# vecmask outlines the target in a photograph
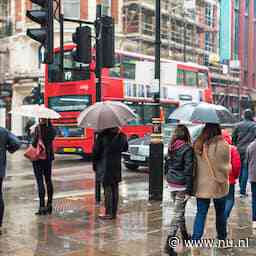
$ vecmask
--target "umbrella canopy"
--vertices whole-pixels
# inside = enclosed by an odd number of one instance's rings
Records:
[[[29,117],[39,118],[54,119],[58,119],[62,116],[55,111],[44,106],[45,105],[40,105],[34,104],[36,105],[23,105],[16,109],[13,109],[10,113],[17,115],[19,115]]]
[[[212,123],[223,124],[234,123],[235,119],[232,113],[226,108],[222,106],[213,104],[205,103],[187,103],[178,108],[171,114],[170,113],[169,119],[176,119],[182,121],[188,121],[196,123]]]
[[[106,101],[102,102],[99,102],[92,105],[81,112],[78,118],[78,126],[86,128],[92,128],[96,130],[101,130],[109,128],[123,126],[129,121],[136,119],[136,114],[129,107],[122,103],[113,101]]]

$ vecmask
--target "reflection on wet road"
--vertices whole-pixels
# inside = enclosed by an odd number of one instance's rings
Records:
[[[95,207],[94,196],[94,176],[90,164],[74,157],[70,157],[64,161],[65,157],[58,156],[55,163],[54,174],[55,195],[53,215],[40,217],[34,215],[38,204],[31,164],[22,158],[22,151],[9,157],[8,177],[5,183],[5,194],[6,210],[3,233],[0,239],[0,256],[113,256],[158,256],[165,255],[162,250],[167,234],[172,212],[172,206],[167,188],[165,188],[163,202],[148,202],[148,176],[146,172],[132,172],[124,169],[124,179],[120,187],[120,213],[116,221],[102,221],[97,218],[98,213],[103,212],[103,207]],[[202,249],[203,255],[207,256],[214,255],[218,256],[227,255],[242,255],[251,256],[256,255],[256,237],[251,228],[251,221],[250,198],[243,200],[236,196],[236,206],[233,211],[229,227],[229,238],[237,239],[249,238],[249,248],[209,249]],[[208,217],[205,238],[215,238],[214,213],[212,208]],[[188,204],[187,218],[189,229],[191,232],[195,213],[195,201],[191,200]],[[189,251],[179,255],[190,255]]]

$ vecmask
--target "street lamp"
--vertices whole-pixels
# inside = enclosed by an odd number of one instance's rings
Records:
[[[152,119],[153,128],[153,132],[151,136],[150,148],[149,167],[149,200],[154,200],[161,201],[163,192],[163,146],[161,126],[160,109],[160,61],[161,39],[160,28],[161,22],[160,24],[161,11],[160,0],[155,0],[155,9],[156,13],[155,24],[155,82],[158,89],[158,93],[155,93],[154,99],[155,107],[154,116]]]
[[[160,76],[160,61],[161,39],[161,30],[160,32],[161,24],[161,9],[160,0],[155,0],[155,46],[155,74],[154,87],[158,87],[158,92],[154,96],[154,102],[155,106],[154,117],[152,118],[153,130],[151,137],[150,147],[149,166],[149,200],[162,201],[163,189],[163,150],[162,131],[161,127],[160,106],[160,93],[161,89]],[[183,7],[187,9],[188,3],[189,1],[191,4],[191,1],[183,0]],[[175,9],[181,6],[176,6]],[[186,57],[184,53],[184,60]],[[185,11],[184,14],[185,17]]]

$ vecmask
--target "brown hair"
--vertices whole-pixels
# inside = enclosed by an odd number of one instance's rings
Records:
[[[219,124],[207,123],[206,123],[205,127],[204,127],[202,132],[200,136],[198,138],[195,143],[195,149],[202,153],[203,150],[203,146],[205,143],[209,144],[211,140],[217,136],[221,135],[221,128]]]
[[[173,135],[171,139],[170,145],[172,145],[175,141],[179,139],[180,140],[182,140],[189,144],[191,144],[191,139],[190,134],[188,128],[184,125],[177,125],[177,126],[174,131]]]

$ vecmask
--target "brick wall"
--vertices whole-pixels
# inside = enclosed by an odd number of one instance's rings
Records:
[[[119,10],[119,0],[112,0],[111,3],[111,16],[113,16],[115,20],[115,23],[118,23],[118,20],[119,16],[118,18],[119,12],[118,14]]]
[[[80,11],[80,15],[81,19],[88,19],[88,0],[83,0],[81,1],[80,2],[80,6],[81,10]]]

